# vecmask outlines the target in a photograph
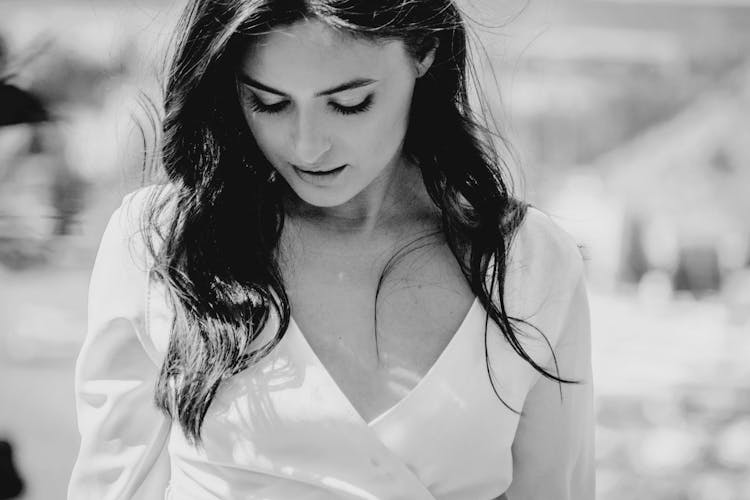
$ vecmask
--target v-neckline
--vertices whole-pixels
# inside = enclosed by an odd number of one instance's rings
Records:
[[[349,397],[341,388],[305,337],[294,318],[290,314],[289,327],[297,334],[304,345],[311,355],[314,361],[320,368],[340,396],[348,405],[361,422],[365,423],[369,427],[374,427],[387,416],[392,413],[409,399],[413,398],[413,395],[421,389],[421,388],[436,370],[439,365],[445,363],[445,359],[456,343],[458,338],[476,307],[481,303],[476,295],[470,306],[457,329],[436,359],[427,371],[405,396],[400,399],[394,404],[368,422],[354,405]]]

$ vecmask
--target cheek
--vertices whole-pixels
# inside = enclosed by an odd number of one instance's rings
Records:
[[[272,120],[268,120],[261,116],[253,117],[254,111],[246,111],[245,115],[248,126],[256,142],[261,150],[267,158],[271,159],[278,155],[283,145],[283,129],[276,123]]]
[[[369,139],[370,151],[377,153],[378,156],[387,156],[392,154],[395,149],[399,147],[405,134],[408,123],[409,109],[411,100],[409,95],[391,98],[387,107],[382,108],[377,114],[373,116],[366,134]]]

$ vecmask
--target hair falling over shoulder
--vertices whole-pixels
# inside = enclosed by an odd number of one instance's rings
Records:
[[[285,219],[278,184],[267,182],[273,169],[256,144],[239,107],[233,73],[240,47],[272,29],[313,17],[344,34],[372,41],[400,39],[415,58],[424,52],[436,38],[439,43],[433,65],[416,84],[403,151],[420,168],[427,191],[441,214],[443,231],[468,283],[516,353],[547,378],[570,383],[535,363],[517,339],[513,324],[505,309],[503,294],[507,256],[515,231],[524,219],[526,205],[513,198],[506,183],[507,168],[494,139],[505,142],[483,113],[474,113],[469,104],[469,83],[479,90],[478,74],[467,55],[467,32],[461,13],[451,0],[285,0],[191,0],[178,23],[163,91],[163,114],[160,125],[159,153],[153,158],[168,182],[149,205],[146,231],[154,263],[152,276],[165,284],[176,316],[155,393],[157,406],[179,423],[188,440],[200,445],[202,421],[221,383],[266,355],[282,339],[290,320],[290,307],[275,255]],[[258,346],[257,338],[274,309],[280,318],[278,331],[271,341]]]

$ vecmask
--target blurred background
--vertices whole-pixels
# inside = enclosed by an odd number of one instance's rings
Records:
[[[597,423],[598,499],[750,500],[750,0],[460,0],[485,51],[479,65],[492,112],[517,152],[516,186],[520,194],[548,213],[580,242],[585,253],[590,294]],[[14,444],[14,461],[26,483],[24,500],[63,499],[78,445],[73,398],[73,365],[86,328],[86,296],[90,269],[106,221],[125,193],[140,185],[144,145],[136,123],[149,128],[140,93],[156,98],[165,44],[184,0],[0,0],[0,74],[8,78],[0,88],[0,438]]]

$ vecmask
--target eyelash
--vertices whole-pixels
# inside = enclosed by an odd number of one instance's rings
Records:
[[[335,103],[330,103],[334,110],[335,111],[343,115],[352,115],[366,112],[372,106],[373,100],[373,94],[369,94],[360,104],[353,106],[342,106]],[[254,95],[250,93],[250,104],[253,111],[274,114],[281,112],[286,106],[289,103],[285,101],[271,105],[267,105],[263,103]]]

